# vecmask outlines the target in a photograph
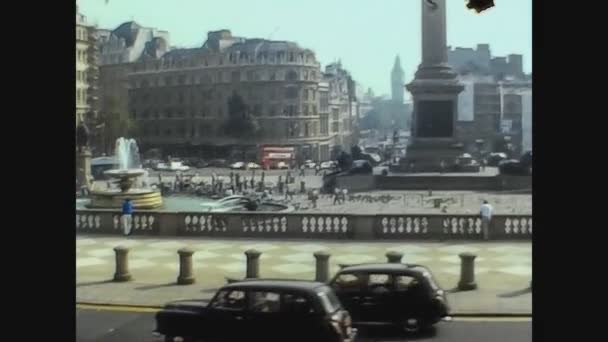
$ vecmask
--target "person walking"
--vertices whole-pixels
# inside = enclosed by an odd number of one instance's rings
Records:
[[[340,190],[337,186],[334,190],[334,194],[333,205],[336,205],[336,203],[339,203],[340,195]]]
[[[303,163],[300,167],[299,177],[300,176],[302,177],[305,176],[305,169],[306,167]]]
[[[341,200],[342,204],[345,204],[346,199],[348,192],[349,191],[345,188],[341,190]]]
[[[128,197],[123,203],[122,208],[122,214],[121,218],[122,222],[123,230],[124,235],[127,236],[132,234],[131,225],[132,227],[132,220],[133,206],[131,201]]]
[[[317,176],[320,172],[320,166],[318,163],[315,167],[315,176]]]
[[[493,207],[489,204],[487,200],[484,200],[482,205],[481,206],[480,210],[480,214],[482,222],[482,228],[484,237],[484,241],[489,239],[489,230],[493,213]]]

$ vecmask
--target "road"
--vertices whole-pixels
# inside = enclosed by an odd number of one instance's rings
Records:
[[[423,336],[400,336],[395,334],[374,332],[362,334],[357,338],[357,342],[379,342],[424,341],[446,342],[451,341],[484,342],[488,341],[501,342],[521,342],[532,341],[532,328],[531,321],[527,319],[509,318],[474,318],[460,319],[456,318],[453,322],[444,322],[437,325],[434,333]],[[164,338],[152,336],[152,331],[154,327],[154,310],[123,308],[81,308],[76,308],[77,342],[122,342],[127,341],[150,342],[162,342]]]

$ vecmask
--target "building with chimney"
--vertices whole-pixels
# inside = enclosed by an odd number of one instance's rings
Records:
[[[260,149],[265,146],[293,147],[298,159],[328,160],[334,145],[348,146],[352,141],[352,119],[352,98],[349,92],[349,74],[339,65],[329,65],[323,74],[314,52],[293,42],[236,37],[228,30],[208,32],[206,41],[201,47],[171,50],[158,58],[142,58],[134,63],[128,77],[128,108],[139,129],[138,141],[142,149],[159,148],[169,155],[198,155],[206,158],[234,156],[250,160],[259,159]],[[228,101],[235,93],[242,98],[247,108],[246,119],[255,123],[256,131],[239,134],[226,126],[229,116]]]

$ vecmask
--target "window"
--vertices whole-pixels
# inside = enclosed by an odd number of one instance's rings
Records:
[[[298,97],[298,89],[295,87],[288,87],[287,89],[286,87],[285,97],[289,99],[293,99]]]
[[[252,71],[247,71],[246,75],[247,79],[247,81],[253,81],[254,79],[254,72]]]
[[[391,281],[390,276],[387,274],[369,274],[368,277],[368,285],[369,287],[382,286],[389,286]]]
[[[313,90],[311,91],[312,95],[312,100],[316,100],[316,90]]]
[[[332,313],[336,311],[341,307],[340,303],[338,299],[335,295],[334,292],[328,290],[322,292],[318,292],[317,294],[320,299],[323,307],[327,313]]]
[[[270,292],[257,292],[250,292],[250,309],[252,312],[265,313],[276,313],[280,312],[280,296],[278,293]]]
[[[332,125],[332,133],[338,133],[339,131],[339,122],[333,122]]]
[[[298,75],[295,71],[291,70],[287,73],[286,79],[289,81],[296,81],[298,79]]]
[[[276,72],[272,71],[269,76],[269,79],[272,81],[276,80]]]
[[[233,71],[231,74],[231,78],[232,82],[239,82],[240,80],[240,73],[237,71]]]
[[[310,132],[310,123],[306,123],[305,126],[305,131],[304,133],[305,137],[309,137],[311,135]]]
[[[407,290],[418,284],[418,282],[416,278],[409,276],[401,275],[396,277],[395,281],[396,289],[399,290]]]
[[[294,54],[292,51],[289,56],[289,60],[290,62],[294,62],[295,58],[294,59]]]
[[[294,294],[283,294],[283,299],[281,311],[284,313],[295,314],[311,314],[315,313],[314,307],[308,298],[300,295]]]
[[[246,305],[245,298],[245,292],[236,290],[234,291],[225,291],[220,291],[216,297],[210,304],[211,308],[216,308],[234,310],[244,310]]]
[[[338,287],[344,290],[345,289],[358,289],[362,286],[362,281],[360,276],[356,274],[344,273],[345,274],[341,274],[336,278],[335,283]]]
[[[303,107],[304,109],[303,114],[306,116],[309,114],[308,107],[309,106],[305,105]]]
[[[269,112],[270,116],[274,116],[276,115],[277,107],[276,105],[272,105]]]

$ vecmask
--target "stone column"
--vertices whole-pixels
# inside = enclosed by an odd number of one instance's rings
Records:
[[[176,282],[180,285],[186,285],[195,283],[195,279],[193,275],[192,264],[192,255],[195,252],[187,248],[183,248],[178,251],[180,266],[180,272]]]
[[[262,253],[254,249],[250,249],[245,252],[246,258],[247,259],[246,264],[246,278],[259,278],[259,259],[261,254]]]
[[[84,148],[81,152],[77,152],[77,178],[78,182],[81,186],[85,184],[90,191],[91,188],[90,180],[91,178],[91,159],[92,155],[88,148]],[[81,189],[77,189],[78,191]]]
[[[116,267],[114,276],[113,280],[116,282],[124,282],[132,280],[132,277],[128,269],[128,256],[129,248],[120,246],[114,248],[116,260]]]
[[[327,282],[329,279],[329,260],[330,254],[325,251],[319,251],[314,253],[314,256],[316,260],[316,274],[315,281],[322,282]]]
[[[477,289],[477,285],[475,281],[474,262],[476,255],[474,254],[466,252],[459,254],[461,261],[461,269],[460,280],[458,284],[458,290],[465,291]]]
[[[426,0],[422,0],[422,60],[423,64],[438,65],[447,63],[447,51],[446,14],[446,0],[434,0],[430,2]]]
[[[394,251],[390,251],[385,254],[387,259],[387,262],[390,263],[401,263],[402,261],[403,254],[399,252]]]

